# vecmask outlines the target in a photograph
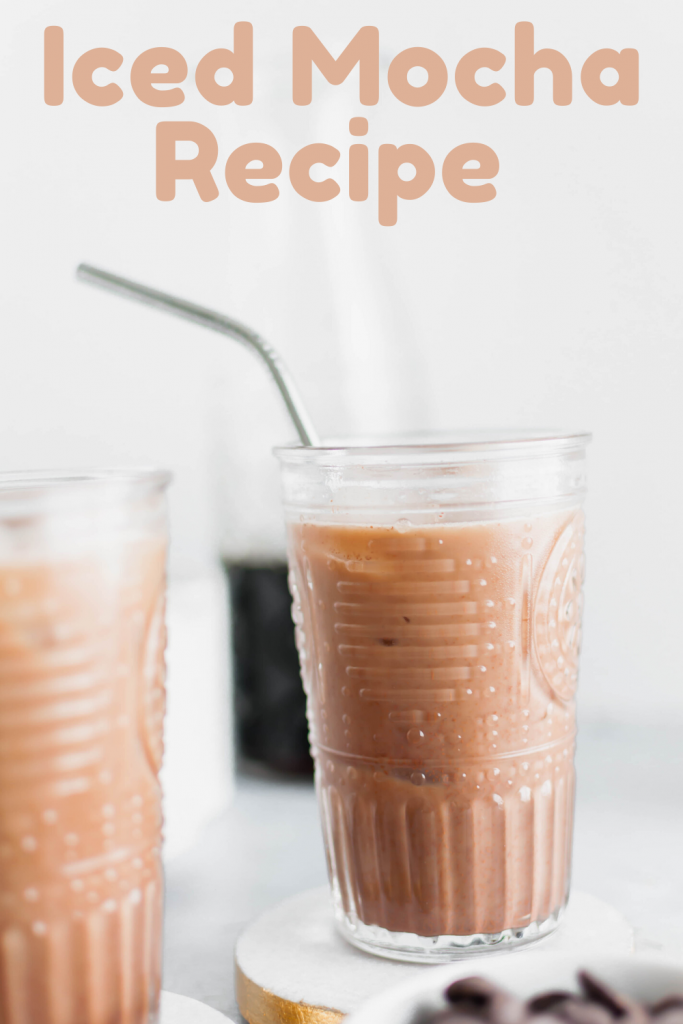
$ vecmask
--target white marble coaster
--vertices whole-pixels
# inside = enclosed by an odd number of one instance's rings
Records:
[[[159,1024],[233,1024],[235,1023],[218,1011],[206,1005],[188,997],[163,991],[161,995],[160,1016]]]
[[[324,1007],[341,1015],[350,1013],[375,994],[423,971],[436,968],[391,961],[359,951],[343,940],[335,930],[328,888],[309,890],[292,897],[266,912],[248,926],[238,940],[235,956],[237,970],[255,986],[285,1001],[310,1007]],[[625,919],[611,906],[593,896],[574,891],[561,924],[555,933],[534,947],[527,947],[527,955],[533,955],[534,950],[576,952],[585,954],[633,953],[633,930]],[[505,951],[491,955],[515,955]]]

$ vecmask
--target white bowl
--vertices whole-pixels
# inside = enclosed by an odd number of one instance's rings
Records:
[[[524,999],[544,991],[561,988],[577,991],[576,975],[579,970],[585,969],[618,991],[645,1002],[654,1002],[667,995],[683,993],[683,962],[651,955],[590,956],[529,950],[429,969],[415,977],[375,997],[346,1019],[345,1024],[412,1024],[419,1012],[445,1007],[443,992],[453,980],[475,975],[484,977]]]

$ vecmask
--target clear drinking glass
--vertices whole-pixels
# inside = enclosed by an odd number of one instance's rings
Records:
[[[452,443],[399,443],[280,449],[295,616],[326,850],[337,921],[344,937],[360,948],[397,959],[435,961],[533,941],[555,928],[568,897],[574,796],[575,689],[580,638],[583,568],[583,499],[587,434],[469,434]]]
[[[167,533],[165,496],[168,474],[152,471],[129,474],[106,473],[90,476],[0,475],[0,1020],[13,1024],[146,1024],[157,1020],[160,985],[162,904],[160,768],[164,706],[164,616]]]

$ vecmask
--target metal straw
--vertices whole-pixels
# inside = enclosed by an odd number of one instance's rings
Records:
[[[79,279],[168,312],[230,337],[244,344],[257,353],[266,365],[282,396],[302,444],[315,447],[319,445],[318,437],[290,375],[279,356],[268,343],[252,330],[227,316],[88,265],[80,264],[76,272]]]

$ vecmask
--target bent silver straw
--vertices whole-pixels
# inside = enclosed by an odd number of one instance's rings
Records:
[[[158,308],[232,338],[252,349],[262,359],[276,384],[284,401],[302,444],[315,447],[319,445],[318,437],[291,377],[277,352],[254,331],[227,316],[86,264],[79,264],[76,273],[79,279],[107,290],[139,301],[144,304]]]

